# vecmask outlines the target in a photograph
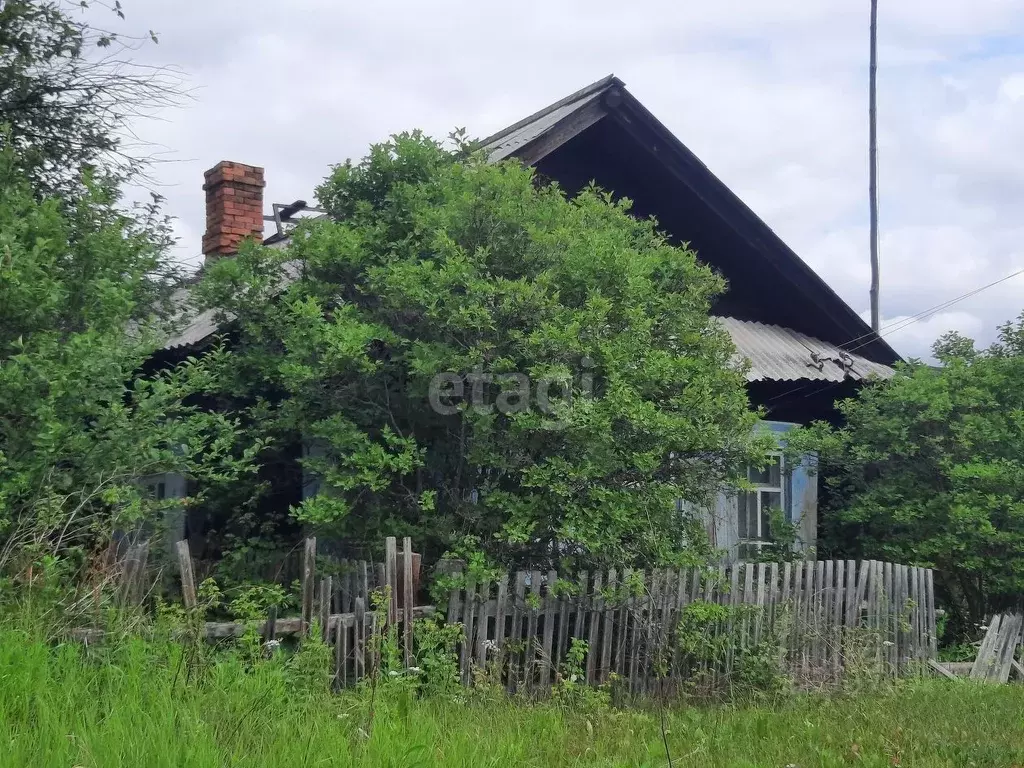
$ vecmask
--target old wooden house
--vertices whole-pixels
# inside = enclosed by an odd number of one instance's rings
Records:
[[[729,289],[712,310],[731,335],[739,354],[749,360],[748,389],[751,404],[765,409],[764,428],[783,434],[794,425],[837,418],[833,405],[873,377],[888,377],[899,356],[792,250],[614,77],[609,76],[515,123],[483,141],[492,160],[517,158],[572,193],[594,180],[601,187],[633,200],[636,215],[656,217],[663,230],[679,242],[689,242],[700,258],[727,278]],[[781,453],[763,472],[751,469],[749,477],[756,490],[721,494],[714,509],[705,511],[711,541],[735,557],[747,557],[766,535],[766,509],[780,507],[790,521],[798,524],[804,547],[814,546],[818,522],[818,480],[807,464],[793,469],[784,465]],[[263,169],[223,162],[207,174],[207,228],[203,252],[209,257],[230,254],[245,234],[264,235]],[[211,314],[200,314],[167,347],[168,354],[200,345],[218,331]],[[297,208],[277,206],[266,220],[276,222],[278,229],[263,241],[269,245],[287,242],[287,219]],[[161,477],[166,493],[184,492],[182,479]]]

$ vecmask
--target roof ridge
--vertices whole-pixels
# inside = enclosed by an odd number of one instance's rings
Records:
[[[486,146],[496,142],[524,126],[566,105],[574,102],[612,86],[624,87],[624,83],[612,73],[561,99],[483,139],[478,143],[482,146]]]

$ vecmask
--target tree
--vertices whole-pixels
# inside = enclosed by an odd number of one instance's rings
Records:
[[[312,450],[302,463],[321,480],[321,493],[292,510],[299,520],[355,541],[377,542],[383,533],[408,534],[434,554],[467,535],[504,561],[546,563],[572,557],[597,565],[666,561],[700,540],[697,523],[677,511],[677,500],[706,500],[762,449],[729,336],[707,315],[712,301],[725,287],[722,279],[696,261],[694,252],[669,244],[652,221],[631,217],[628,204],[592,187],[572,199],[515,162],[492,165],[460,143],[453,153],[415,132],[376,146],[363,161],[338,166],[317,192],[330,216],[302,225],[286,250],[251,247],[208,268],[205,301],[235,321],[237,338],[222,370],[226,394],[255,398],[248,414],[254,436],[281,444],[304,441]]]
[[[858,397],[839,404],[846,425],[834,431],[823,425],[790,440],[793,451],[817,448],[829,485],[830,507],[824,513],[826,544],[841,556],[876,558],[936,568],[937,585],[951,613],[953,637],[966,637],[987,613],[1019,605],[1024,589],[1024,365],[1024,316],[1014,324],[1002,325],[997,342],[983,351],[959,334],[950,334],[937,341],[933,351],[941,366],[914,364],[900,369],[894,378],[864,388]]]
[[[163,324],[153,312],[154,272],[163,258],[163,240],[152,221],[134,219],[117,211],[116,189],[85,179],[85,194],[71,206],[55,198],[39,200],[11,148],[0,152],[0,567],[48,553],[65,553],[109,537],[114,528],[156,522],[169,507],[185,502],[151,499],[139,484],[145,475],[174,470],[200,479],[233,477],[246,466],[245,457],[234,453],[237,425],[227,416],[202,410],[191,400],[213,384],[209,366],[217,362],[216,350],[206,361],[190,360],[174,368],[143,376],[142,366],[163,337]]]
[[[72,198],[81,192],[82,170],[87,167],[99,168],[121,180],[139,171],[144,160],[123,144],[129,121],[162,106],[176,103],[180,92],[180,78],[171,70],[147,68],[132,63],[128,52],[140,44],[158,40],[153,32],[139,41],[90,23],[82,14],[92,5],[89,1],[69,3],[62,0],[8,0],[0,6],[0,123],[8,126],[1,145],[15,150],[18,164],[40,194]],[[110,6],[117,16],[125,18],[119,1]]]

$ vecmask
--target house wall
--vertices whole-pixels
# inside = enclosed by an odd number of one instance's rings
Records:
[[[816,457],[808,455],[804,457],[797,467],[784,466],[784,475],[787,519],[798,524],[798,547],[804,552],[816,547],[816,539],[818,512],[818,489],[815,471]],[[724,551],[729,561],[738,559],[739,534],[738,529],[738,497],[736,492],[723,491],[716,499],[714,510],[704,514],[709,537],[715,547]],[[785,434],[798,425],[790,422],[762,421],[758,427],[776,434],[781,447],[785,445]]]

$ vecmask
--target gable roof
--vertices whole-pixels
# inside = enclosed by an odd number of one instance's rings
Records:
[[[611,74],[484,139],[480,144],[493,162],[514,158],[548,171],[556,179],[572,158],[558,166],[558,155],[577,145],[589,130],[613,124],[626,130],[615,135],[614,150],[625,154],[627,166],[646,152],[671,171],[674,182],[695,195],[711,218],[732,235],[732,242],[745,248],[742,258],[773,271],[777,279],[790,290],[791,297],[808,315],[803,329],[792,328],[798,323],[758,322],[766,318],[722,317],[740,352],[751,361],[759,379],[825,379],[833,381],[891,375],[890,365],[900,360],[899,355],[858,316],[827,284],[628,91],[621,80]],[[213,312],[207,311],[194,316],[186,327],[166,344],[165,349],[194,346],[218,332]],[[714,250],[697,247],[700,260],[713,262]],[[282,246],[281,238],[271,236],[264,243]],[[670,232],[665,220],[659,218],[660,227]],[[683,226],[678,239],[689,238]],[[596,169],[584,168],[583,173],[595,175]],[[828,361],[817,369],[817,360]]]
[[[623,165],[634,163],[644,151],[670,171],[675,183],[702,206],[702,219],[715,219],[715,226],[728,233],[730,246],[741,246],[747,253],[739,254],[737,247],[720,248],[729,251],[729,258],[744,265],[738,270],[734,263],[731,274],[715,260],[723,255],[701,243],[697,244],[697,257],[724,272],[731,283],[742,279],[738,271],[758,260],[757,268],[769,270],[776,281],[786,288],[789,306],[799,302],[806,317],[781,323],[805,332],[828,339],[831,344],[848,349],[856,346],[864,357],[887,365],[900,361],[900,356],[737,196],[631,94],[622,81],[611,74],[483,140],[482,147],[494,161],[515,157],[543,169],[550,164],[549,174],[557,180],[571,161],[555,162],[558,152],[568,153],[591,133],[595,133],[606,124],[616,124],[615,142],[605,138],[597,157],[617,152],[625,158]],[[659,226],[687,243],[695,237],[688,231],[673,232],[669,218],[659,216]],[[639,196],[601,181],[598,168],[586,169],[599,185],[637,200]],[[777,318],[752,317],[746,319],[776,322]]]

